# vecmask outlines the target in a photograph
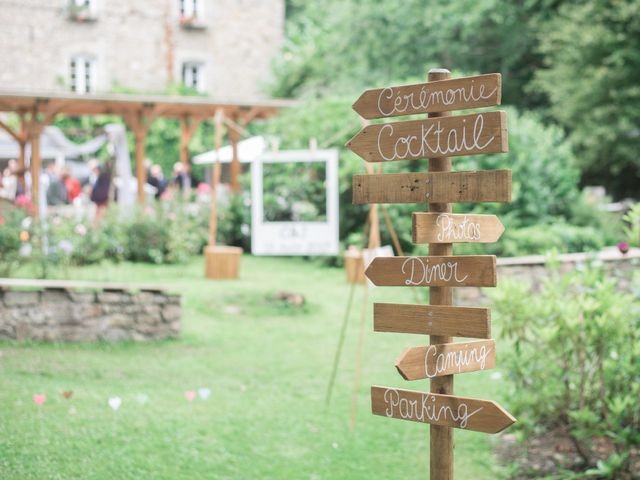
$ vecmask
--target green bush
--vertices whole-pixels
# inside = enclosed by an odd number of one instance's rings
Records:
[[[20,237],[20,233],[22,230],[21,222],[24,217],[19,209],[8,209],[0,213],[0,276],[7,277],[18,265],[20,261],[20,250],[22,243]]]
[[[621,292],[615,278],[607,277],[602,267],[592,265],[560,277],[554,269],[552,276],[540,285],[540,290],[533,294],[526,285],[519,283],[504,284],[491,295],[497,320],[501,326],[501,334],[514,344],[501,354],[501,363],[507,369],[511,385],[509,396],[511,409],[518,419],[517,427],[526,435],[539,434],[558,429],[568,432],[584,462],[584,470],[590,469],[602,478],[631,478],[629,457],[631,450],[640,440],[640,299],[637,291],[630,294]],[[596,447],[598,441],[605,439],[611,443],[614,451],[608,459],[601,459]]]
[[[168,251],[167,245],[169,237],[166,226],[158,222],[156,218],[139,214],[125,229],[126,235],[126,259],[134,262],[163,263]]]

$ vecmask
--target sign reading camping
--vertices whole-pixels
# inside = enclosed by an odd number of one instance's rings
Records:
[[[367,125],[345,145],[367,162],[383,162],[428,159],[430,172],[380,173],[353,176],[353,203],[406,203],[427,204],[430,211],[412,213],[412,239],[415,244],[429,243],[429,255],[375,258],[365,271],[366,277],[376,286],[429,287],[429,305],[412,305],[389,303],[374,303],[374,331],[430,335],[429,345],[412,346],[404,350],[394,366],[405,381],[430,379],[431,392],[422,392],[375,385],[371,389],[372,414],[430,424],[431,438],[431,456],[430,479],[449,480],[453,477],[453,439],[451,427],[496,434],[514,423],[516,419],[494,401],[456,396],[453,392],[453,375],[486,370],[496,367],[496,344],[491,338],[490,310],[486,308],[453,306],[453,287],[493,287],[497,285],[496,257],[492,255],[453,255],[453,245],[459,243],[489,243],[499,241],[505,227],[496,215],[453,213],[452,202],[511,202],[511,170],[501,170],[452,172],[450,157],[508,152],[506,112],[494,111],[451,116],[450,111],[499,105],[501,100],[501,77],[499,73],[450,80],[449,71],[437,69],[429,72],[429,81],[421,84],[379,88],[365,91],[352,106],[365,119],[387,118],[428,113],[430,118]],[[454,342],[453,337],[472,337],[480,340]]]

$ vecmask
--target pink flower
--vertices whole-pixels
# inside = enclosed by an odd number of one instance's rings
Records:
[[[619,242],[617,245],[618,248],[621,253],[624,254],[628,253],[628,252],[630,248],[629,244],[627,242],[623,241],[624,242]]]
[[[87,230],[86,226],[82,224],[78,224],[75,228],[75,232],[79,235],[82,236],[86,235],[87,231]]]

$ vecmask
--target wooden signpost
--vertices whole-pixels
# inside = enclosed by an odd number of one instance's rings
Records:
[[[417,244],[428,243],[492,243],[497,241],[504,231],[504,227],[496,215],[476,215],[414,212],[412,216],[413,234],[413,243]]]
[[[477,338],[490,338],[491,331],[490,326],[490,310],[486,308],[430,305],[392,304],[386,303],[374,303],[374,332],[388,332],[433,335],[439,334],[450,336]]]
[[[497,433],[503,430],[515,422],[514,418],[494,401],[398,389],[386,387],[372,386],[371,390],[372,404],[372,412],[378,415],[448,427],[459,428],[488,433]],[[431,478],[441,478],[432,472]]]
[[[373,119],[427,113],[492,106],[499,105],[501,101],[501,74],[487,74],[478,76],[443,80],[411,85],[369,90],[365,91],[353,104],[353,109],[365,119]]]
[[[483,286],[491,287],[496,286],[496,257],[491,255],[479,255],[462,257],[448,256],[402,257],[378,257],[374,259],[364,273],[375,286]]]
[[[359,204],[374,203],[419,203],[432,202],[439,203],[462,202],[511,202],[511,170],[505,170],[488,171],[441,172],[435,173],[428,172],[414,173],[355,175],[352,177],[353,193],[353,203]]]
[[[396,367],[398,371],[405,380],[415,380],[475,371],[495,368],[495,343],[492,339],[463,343],[453,343],[438,345],[431,345],[424,347],[415,347],[406,349],[396,361]]]
[[[429,212],[413,212],[413,242],[429,244],[429,256],[375,258],[364,273],[377,286],[429,286],[429,305],[374,304],[374,331],[430,335],[430,345],[407,348],[396,362],[397,371],[406,380],[430,379],[430,393],[377,386],[371,388],[372,414],[430,424],[430,480],[453,480],[453,427],[494,434],[517,421],[494,401],[454,396],[452,375],[494,368],[496,360],[495,342],[490,339],[490,312],[488,308],[453,307],[453,287],[478,286],[492,287],[496,285],[496,257],[491,255],[453,256],[453,244],[464,242],[485,243],[498,241],[504,230],[503,223],[494,215],[452,214],[453,202],[509,202],[511,198],[511,170],[451,172],[452,162],[450,157],[508,151],[506,112],[498,111],[451,116],[450,111],[499,105],[501,100],[501,77],[498,73],[450,80],[449,71],[438,69],[429,72],[428,83],[384,88],[365,91],[352,107],[365,119],[386,118],[412,114],[430,114],[428,119],[384,123],[366,126],[346,145],[369,163],[429,158],[429,172],[353,175],[353,203],[427,203]],[[453,343],[453,336],[478,338],[482,340]]]

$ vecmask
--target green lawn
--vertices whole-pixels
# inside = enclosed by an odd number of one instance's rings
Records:
[[[353,379],[362,287],[358,287],[331,407],[325,411],[324,399],[339,330],[349,291],[343,272],[300,260],[244,257],[240,281],[214,282],[203,279],[202,258],[186,266],[109,265],[70,270],[70,278],[166,284],[183,295],[183,333],[178,340],[146,344],[0,344],[0,479],[143,479],[216,478],[225,479],[361,479],[426,478],[428,474],[428,425],[374,416],[370,414],[369,386],[374,384],[426,389],[427,381],[404,382],[394,369],[394,360],[404,348],[426,342],[418,336],[372,333],[372,301],[414,302],[408,288],[376,288],[369,293],[362,379],[359,391],[356,431],[349,428]],[[501,477],[492,452],[492,437],[486,434],[456,430],[456,478],[479,480]],[[456,394],[500,400],[500,384],[489,371],[456,376]],[[266,294],[280,289],[304,294],[308,302],[307,312],[294,314],[265,301]],[[186,401],[184,391],[204,387],[212,389],[208,400]],[[31,400],[35,392],[46,392],[48,401],[40,408]],[[107,398],[121,396],[123,404],[117,412],[109,409]],[[60,394],[67,389],[75,392],[69,401]],[[142,405],[138,396],[147,395],[150,401]]]

